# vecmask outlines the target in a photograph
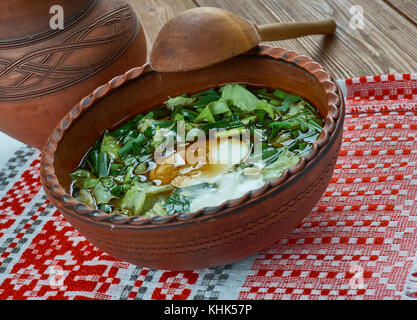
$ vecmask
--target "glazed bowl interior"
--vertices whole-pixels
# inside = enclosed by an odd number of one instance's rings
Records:
[[[310,73],[294,64],[281,60],[273,59],[267,56],[242,55],[220,64],[215,65],[205,69],[183,73],[159,73],[151,70],[143,75],[106,94],[74,120],[61,138],[54,156],[54,169],[60,185],[69,193],[71,181],[69,176],[80,163],[85,154],[107,129],[113,130],[139,113],[145,112],[162,104],[169,97],[177,96],[186,93],[193,93],[228,83],[238,82],[272,88],[276,88],[299,95],[316,107],[324,119],[327,115],[329,106],[327,95],[321,82]],[[96,95],[101,95],[100,90],[104,90],[104,86],[96,90]],[[117,83],[118,78],[112,80]],[[143,68],[150,69],[149,65]]]

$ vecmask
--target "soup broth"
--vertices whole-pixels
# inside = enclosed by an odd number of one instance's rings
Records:
[[[233,83],[217,88],[206,90],[192,95],[186,94],[168,99],[160,106],[145,114],[140,114],[114,131],[106,131],[104,135],[88,152],[77,169],[71,175],[72,182],[71,191],[72,196],[91,207],[109,213],[151,217],[170,215],[181,212],[195,211],[205,207],[219,205],[225,201],[238,198],[248,192],[259,188],[269,181],[277,178],[288,168],[296,164],[302,155],[307,153],[320,133],[324,123],[317,110],[300,96],[284,92],[278,89],[259,88]]]

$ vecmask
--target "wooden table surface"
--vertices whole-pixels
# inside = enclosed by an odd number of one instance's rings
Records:
[[[338,27],[335,36],[326,37],[318,35],[283,41],[267,43],[276,46],[287,48],[312,57],[333,73],[336,78],[342,78],[366,75],[412,72],[417,72],[417,0],[241,0],[128,0],[139,16],[145,28],[149,51],[157,34],[163,25],[173,16],[184,10],[199,6],[220,7],[231,11],[259,25],[272,22],[312,20],[321,19],[331,16],[336,20]],[[355,29],[350,26],[355,14],[351,6],[360,6],[363,13],[363,29]]]

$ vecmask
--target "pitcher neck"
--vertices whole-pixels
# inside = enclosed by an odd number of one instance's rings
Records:
[[[21,0],[0,0],[0,40],[15,39],[39,34],[50,30],[50,21],[54,13],[50,13],[51,7],[55,5],[63,6],[64,20],[65,21],[85,10],[95,2],[101,2],[101,0]]]

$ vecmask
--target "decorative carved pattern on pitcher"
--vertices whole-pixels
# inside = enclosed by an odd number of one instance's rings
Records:
[[[46,33],[28,39],[22,44],[22,39],[5,42],[0,42],[0,102],[7,101],[15,101],[34,98],[48,94],[67,88],[88,78],[105,68],[118,58],[131,45],[137,34],[139,26],[136,16],[127,4],[113,4],[113,8],[100,16],[94,18],[89,15],[94,15],[93,0],[83,13],[72,19],[62,32]],[[11,45],[20,47],[10,51]],[[39,44],[38,38],[44,41]]]

